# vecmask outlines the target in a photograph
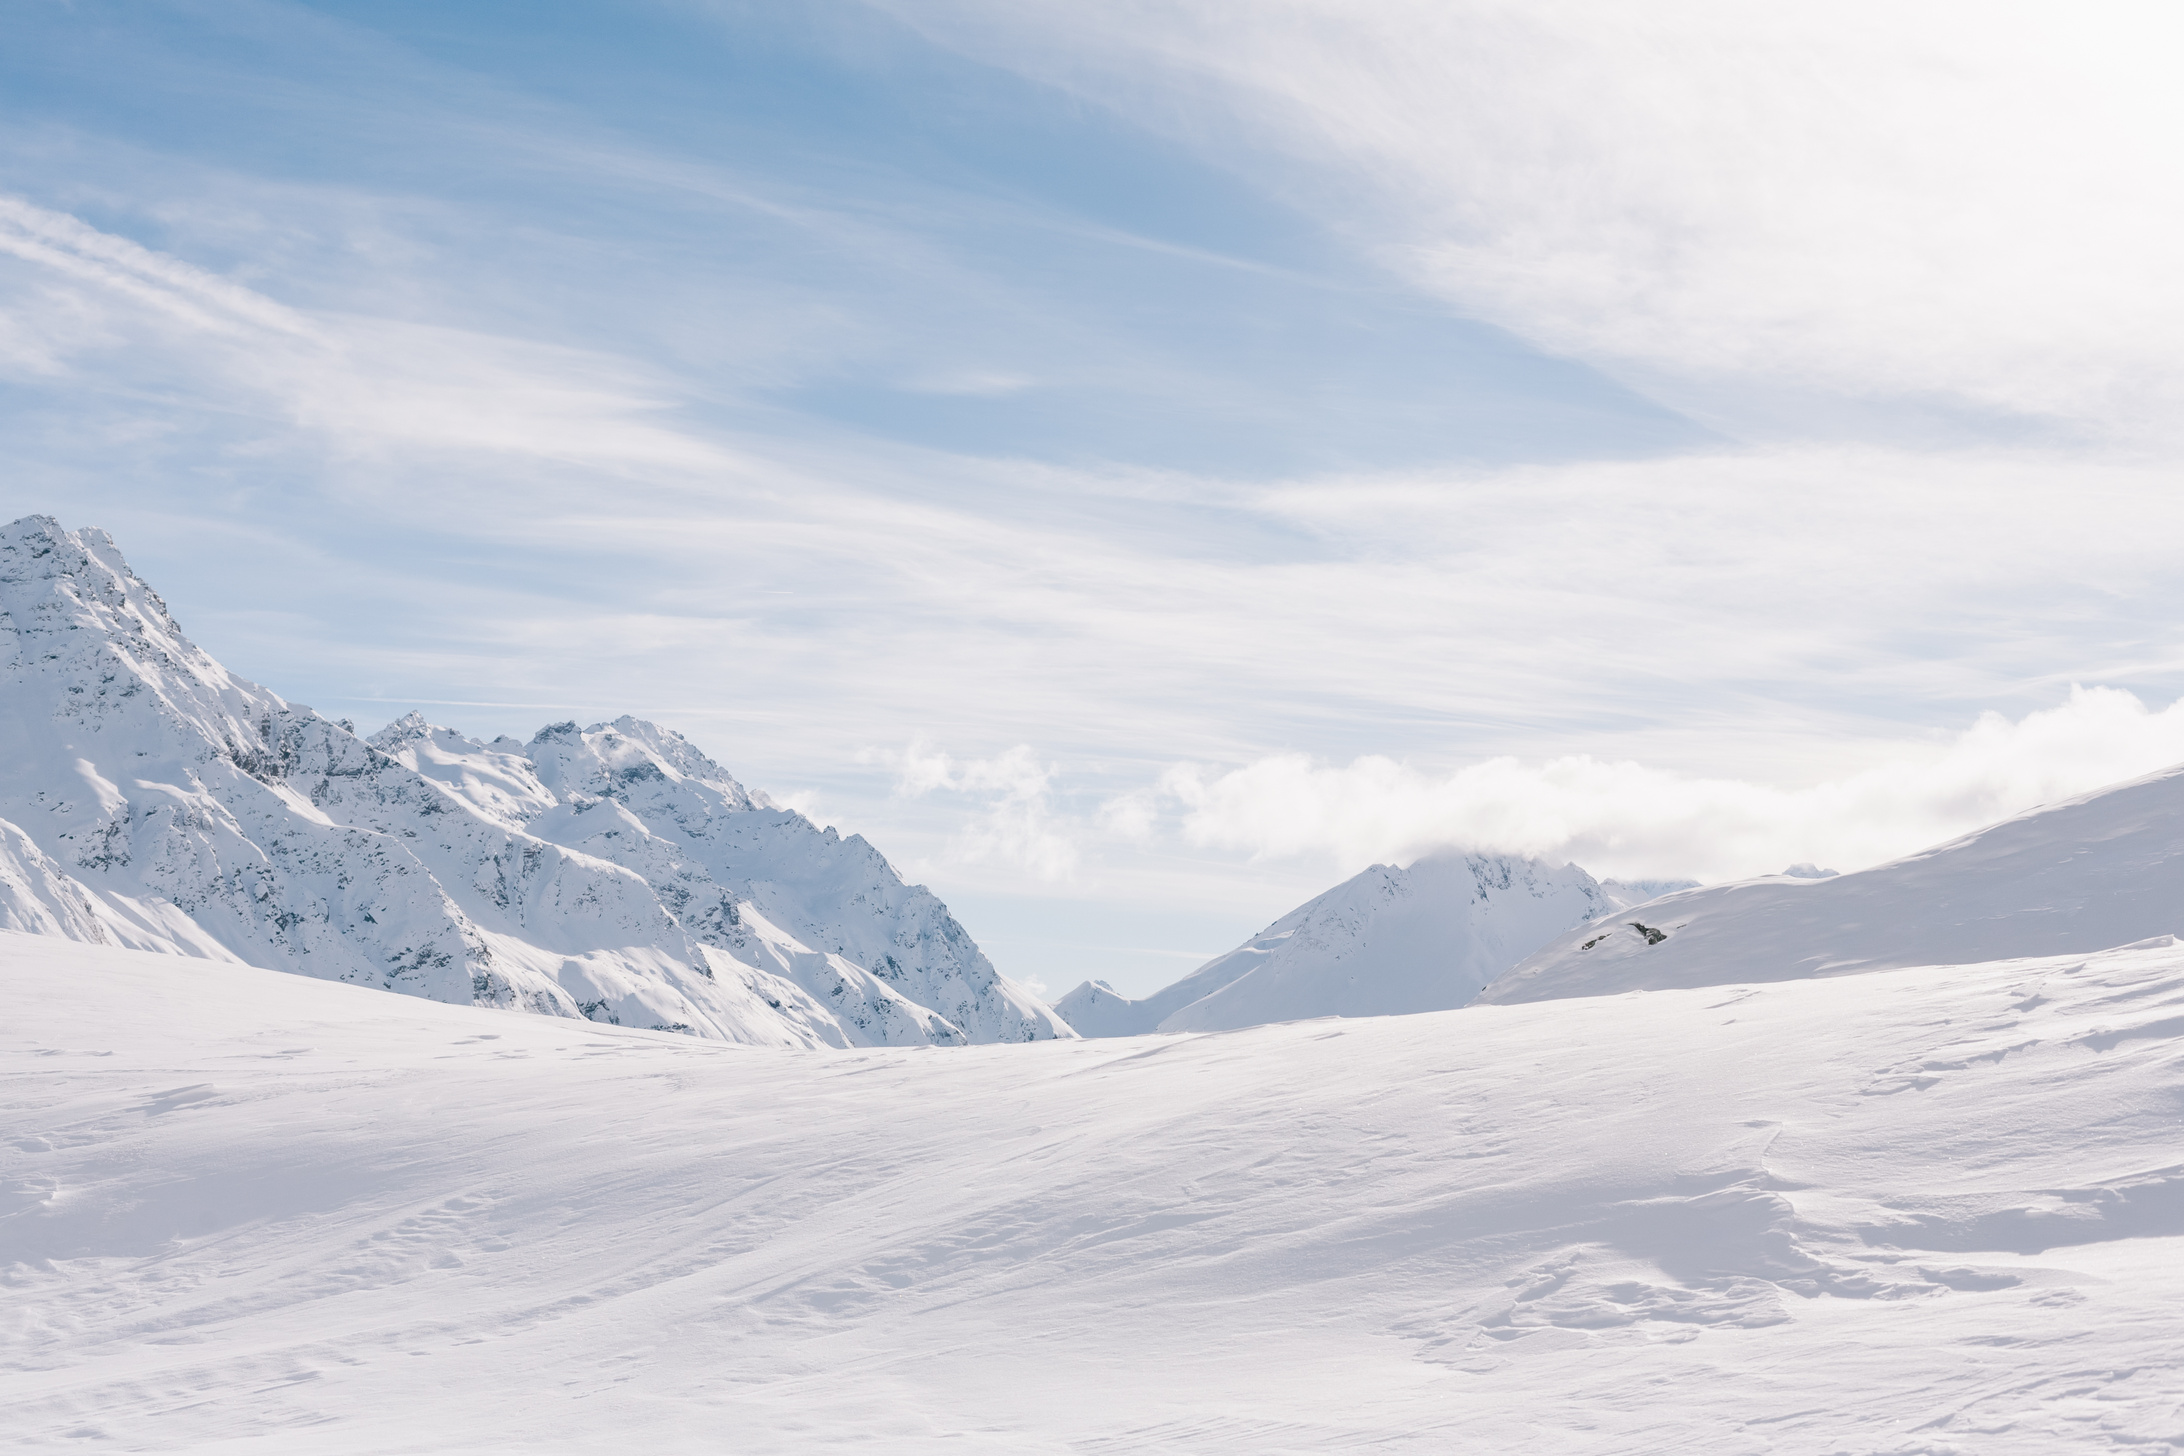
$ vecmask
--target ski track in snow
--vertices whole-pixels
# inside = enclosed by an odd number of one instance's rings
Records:
[[[0,1438],[29,1449],[278,1451],[1523,1452],[2043,1453],[2184,1446],[2184,948],[2168,941],[2101,954],[1124,1040],[826,1051],[755,1047],[431,1002],[246,967],[24,935],[0,935],[9,1017],[0,1031]]]

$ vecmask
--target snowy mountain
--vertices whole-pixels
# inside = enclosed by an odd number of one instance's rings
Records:
[[[364,743],[344,727],[230,673],[191,643],[105,534],[31,516],[0,530],[0,621],[7,651],[0,731],[11,751],[0,771],[0,927],[256,965],[422,996],[765,1044],[840,1046],[1015,1041],[1072,1034],[1048,1008],[996,972],[935,896],[903,881],[877,851],[751,794],[679,735],[633,719],[482,745],[411,716]]]
[[[1560,936],[1485,990],[1482,1002],[1508,1003],[1651,989],[1836,976],[1891,967],[2091,952],[2184,930],[2184,765],[2007,820],[1920,853],[1863,871],[1822,877],[1809,865],[1779,875],[1670,894],[1608,925],[1583,927]]]
[[[1575,865],[1553,867],[1532,859],[1449,854],[1424,858],[1407,868],[1377,864],[1277,920],[1246,943],[1151,996],[1129,1000],[1102,982],[1085,982],[1059,1000],[1054,1007],[1082,1036],[1107,1037],[1162,1031],[1211,1031],[1330,1015],[1362,1017],[1458,1008],[1528,952],[1563,930],[1647,898],[1680,882],[1599,883]]]
[[[2085,956],[1118,1041],[1057,1040],[943,1056],[886,1048],[820,1056],[388,996],[321,981],[40,937],[0,935],[0,1094],[9,1110],[0,1144],[0,1448],[28,1451],[417,1452],[1058,1453],[1455,1453],[1912,1453],[2011,1456],[2175,1449],[2184,1405],[2184,1174],[2178,1146],[2184,951],[2172,943]]]

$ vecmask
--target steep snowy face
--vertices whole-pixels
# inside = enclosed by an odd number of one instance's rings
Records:
[[[0,734],[11,750],[0,770],[0,813],[77,885],[107,936],[124,945],[236,959],[451,1000],[471,1000],[470,963],[480,943],[472,926],[406,848],[337,823],[289,780],[314,716],[228,673],[186,639],[155,592],[135,577],[103,532],[66,533],[50,518],[31,516],[0,531],[0,650],[5,652]],[[353,768],[334,747],[316,756],[331,773]]]
[[[974,1042],[1023,1041],[1073,1033],[1051,1009],[998,973],[940,900],[923,887],[908,885],[881,854],[859,836],[844,837],[747,789],[680,735],[644,721],[628,717],[580,731],[572,722],[543,729],[526,748],[541,782],[571,805],[570,812],[533,822],[534,831],[624,864],[639,856],[663,868],[639,871],[690,896],[692,905],[745,904],[810,950],[863,969],[886,990],[936,1012]],[[627,820],[586,815],[596,803],[611,803]],[[695,919],[727,934],[709,908]]]
[[[976,1003],[965,1009],[970,1028],[884,979],[850,956],[816,947],[811,927],[828,908],[796,906],[770,916],[755,903],[756,885],[715,878],[720,857],[700,850],[738,839],[738,816],[763,815],[770,826],[800,829],[842,855],[864,844],[823,834],[798,815],[774,809],[674,732],[631,718],[581,731],[574,723],[550,725],[525,746],[506,738],[484,745],[412,716],[375,735],[373,741],[456,797],[521,822],[529,834],[632,871],[697,941],[744,964],[788,980],[816,1001],[857,1045],[884,1045],[1032,1039],[1005,1025],[998,1035],[980,1034],[1002,1018]],[[874,851],[858,866],[902,889],[898,875]],[[1032,1035],[1058,1032],[1033,1026]]]
[[[0,929],[25,934],[49,935],[92,944],[113,944],[116,937],[109,935],[90,896],[14,824],[0,820]]]
[[[809,945],[775,916],[748,914],[684,841],[704,838],[709,816],[782,816],[675,735],[626,719],[589,751],[535,759],[513,739],[481,745],[410,716],[365,743],[344,728],[228,672],[195,646],[100,531],[70,532],[34,516],[0,529],[0,733],[12,752],[0,769],[0,927],[253,964],[430,997],[775,1045],[946,1043],[1068,1034],[1045,1008],[997,978],[936,899],[906,886],[862,840],[844,847],[836,879],[883,878],[911,913],[886,927],[913,942],[937,918],[962,944],[956,980],[982,967],[993,985],[946,999],[967,1011],[963,1021],[829,944]],[[864,913],[817,903],[806,919]],[[655,834],[639,813],[676,828],[680,841]]]
[[[554,806],[557,800],[538,778],[536,768],[516,740],[505,738],[483,745],[445,728],[430,724],[414,711],[371,736],[368,743],[451,793],[482,815],[509,828],[522,828],[540,813]]]
[[[572,721],[542,728],[523,751],[539,781],[559,796],[620,797],[626,802],[639,802],[699,833],[716,816],[773,807],[764,795],[750,793],[727,772],[677,733],[626,715],[614,722],[580,730]]]
[[[1795,866],[1783,875],[1674,893],[1607,922],[1563,934],[1485,990],[1482,1002],[1512,1003],[1636,990],[1799,979],[1922,964],[1949,964],[2102,950],[2184,930],[2184,768],[2176,768],[2014,818],[1909,857],[1864,871],[1823,877],[1810,866]]]
[[[1151,997],[1130,1001],[1100,983],[1086,982],[1056,1003],[1056,1009],[1084,1036],[1114,1036],[1154,1031],[1213,1031],[1321,1016],[1375,1016],[1450,1009],[1464,1005],[1506,968],[1560,931],[1616,909],[1617,901],[1579,867],[1504,856],[1446,855],[1424,858],[1408,868],[1375,866],[1291,912],[1239,947]]]

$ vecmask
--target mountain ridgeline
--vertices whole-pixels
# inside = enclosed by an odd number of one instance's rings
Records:
[[[2032,812],[1904,859],[1846,875],[1798,864],[1781,875],[1699,889],[1689,881],[1600,882],[1575,865],[1455,852],[1366,869],[1162,990],[1136,1000],[1089,980],[1050,1007],[996,970],[936,896],[904,881],[877,850],[750,791],[678,733],[632,717],[479,742],[410,714],[368,738],[229,672],[192,643],[104,533],[32,515],[0,529],[0,744],[0,930],[254,965],[424,997],[769,1046],[946,1045],[1225,1030],[1325,1016],[1359,1017],[2101,950],[2177,933],[2184,915],[2184,767]]]
[[[0,696],[0,928],[262,966],[456,1003],[487,1005],[764,1045],[841,1046],[1010,1042],[1075,1035],[1053,1011],[996,970],[935,895],[904,882],[878,850],[750,792],[680,735],[635,718],[479,743],[410,715],[369,739],[229,672],[186,638],[158,595],[132,572],[107,535],[33,515],[0,529],[0,622],[7,688]]]
[[[1454,853],[1424,857],[1408,867],[1375,865],[1278,919],[1248,941],[1149,997],[1128,999],[1103,982],[1087,981],[1057,1001],[1056,1008],[1082,1035],[1099,1037],[1162,1031],[1211,1031],[1316,1017],[1406,1014],[1458,1008],[1532,951],[1566,930],[1695,883],[1688,881],[1598,881],[1575,864],[1554,865],[1523,857]]]

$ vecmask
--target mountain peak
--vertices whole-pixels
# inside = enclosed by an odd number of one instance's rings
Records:
[[[1000,976],[936,897],[910,887],[863,841],[842,841],[746,789],[680,734],[629,716],[584,734],[573,721],[547,726],[529,743],[479,743],[410,711],[364,742],[344,727],[229,672],[190,642],[101,531],[68,532],[49,516],[28,516],[0,530],[0,621],[12,650],[0,678],[18,733],[0,770],[0,926],[223,959],[453,1001],[775,1044],[877,1044],[1020,1040],[1071,1034],[1044,1005]]]
[[[1562,931],[1615,909],[1619,903],[1582,869],[1517,856],[1450,851],[1424,856],[1407,867],[1377,863],[1278,919],[1247,942],[1150,997],[1132,1001],[1101,982],[1086,982],[1059,999],[1055,1008],[1084,1036],[1111,1036],[1153,1031],[1210,1031],[1323,1016],[1370,1016],[1456,1008],[1465,1004],[1507,967]]]
[[[0,541],[22,541],[39,540],[54,541],[71,536],[54,516],[41,513],[33,513],[22,516],[0,528]]]
[[[390,753],[405,743],[430,735],[436,728],[424,718],[420,711],[412,710],[371,735],[367,741],[374,747]]]

